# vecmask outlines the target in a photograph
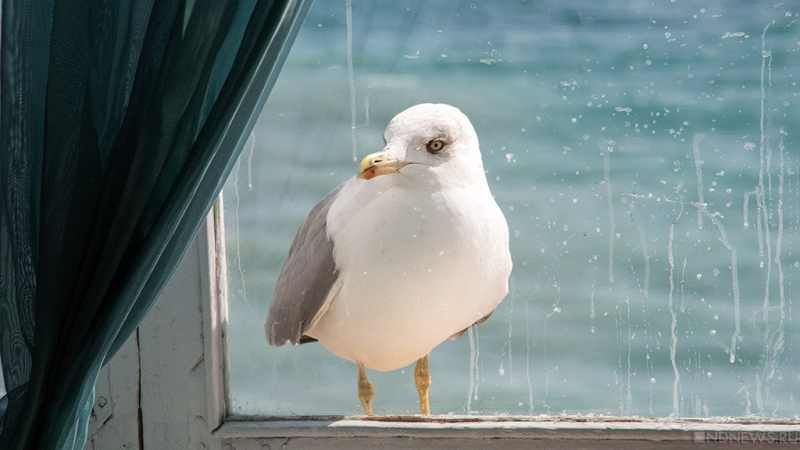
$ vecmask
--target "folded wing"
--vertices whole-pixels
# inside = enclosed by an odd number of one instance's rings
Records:
[[[333,258],[334,243],[327,236],[327,215],[342,186],[341,185],[329,193],[313,208],[295,236],[282,270],[279,276],[265,327],[266,335],[269,345],[280,346],[288,342],[295,344],[314,341],[305,334],[320,311],[331,289],[338,277],[338,271]]]

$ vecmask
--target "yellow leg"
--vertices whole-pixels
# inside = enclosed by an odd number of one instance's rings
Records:
[[[429,372],[429,356],[427,355],[418,360],[414,372],[415,380],[415,384],[419,395],[421,411],[421,414],[429,416],[430,412],[428,394],[428,390],[431,384],[431,378]]]
[[[374,390],[368,379],[363,364],[357,364],[358,368],[358,395],[364,411],[364,415],[372,415],[372,401],[374,397]]]

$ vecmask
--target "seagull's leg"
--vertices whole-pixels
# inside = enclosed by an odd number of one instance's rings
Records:
[[[415,384],[418,391],[420,402],[421,414],[426,415],[430,414],[428,394],[428,390],[431,384],[431,379],[429,371],[429,354],[418,360],[414,372],[415,380]]]
[[[358,395],[364,411],[364,415],[372,415],[372,401],[374,397],[374,390],[367,377],[363,364],[357,363],[358,369]]]

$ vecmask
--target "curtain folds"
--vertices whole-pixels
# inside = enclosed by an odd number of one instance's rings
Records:
[[[253,125],[311,2],[300,0],[181,0],[3,0],[0,45],[0,355],[7,394],[0,402],[0,448],[82,448],[94,382],[101,365],[113,355],[141,321],[173,273],[220,190]]]

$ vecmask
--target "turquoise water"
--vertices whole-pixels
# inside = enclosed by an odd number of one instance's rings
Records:
[[[590,414],[705,417],[734,416],[796,417],[800,412],[796,389],[800,376],[799,339],[792,312],[800,278],[800,152],[798,147],[800,52],[798,3],[665,1],[621,2],[354,2],[352,13],[353,93],[349,76],[345,2],[316,2],[224,194],[228,256],[231,413],[244,415],[359,414],[354,365],[330,354],[317,344],[269,348],[262,331],[274,284],[295,231],[313,205],[331,189],[355,173],[357,157],[382,149],[381,132],[393,115],[418,102],[445,102],[461,108],[471,119],[479,135],[489,183],[509,222],[514,263],[510,293],[491,318],[458,341],[443,343],[431,353],[432,412],[464,414]],[[375,413],[416,413],[418,408],[411,367],[401,371],[369,374],[376,390]],[[351,104],[355,111],[355,150],[351,130]]]

